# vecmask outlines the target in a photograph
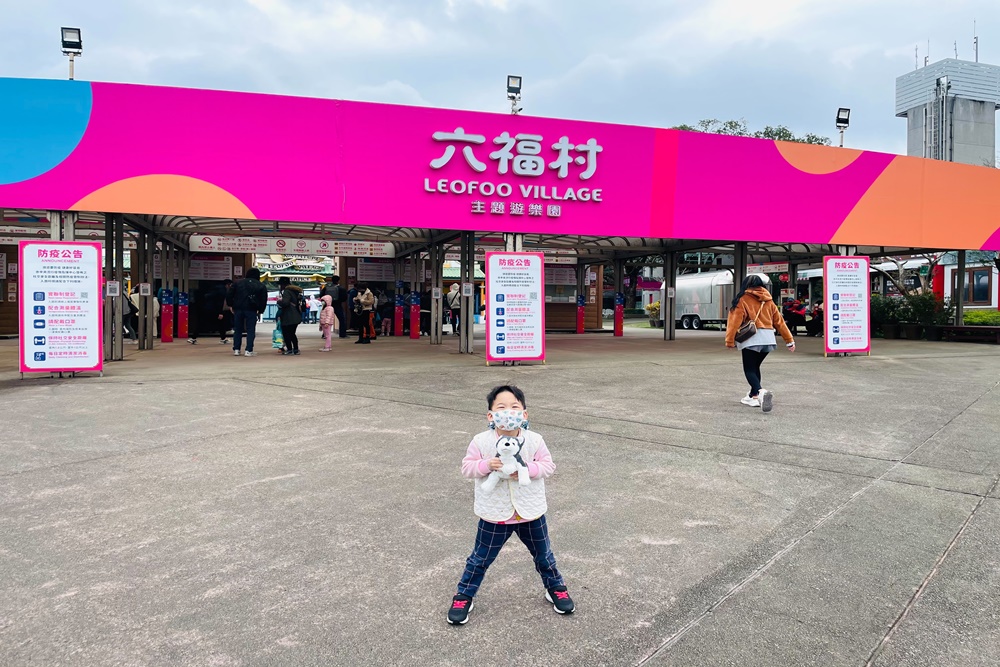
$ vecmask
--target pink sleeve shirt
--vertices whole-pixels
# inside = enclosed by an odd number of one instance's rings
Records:
[[[464,477],[472,479],[487,477],[490,473],[489,458],[484,458],[476,443],[471,441],[462,463],[462,473]],[[533,461],[526,461],[530,479],[547,478],[554,474],[555,466],[551,454],[543,440],[537,449]],[[527,521],[519,517],[516,512],[511,518],[500,523],[519,523]]]

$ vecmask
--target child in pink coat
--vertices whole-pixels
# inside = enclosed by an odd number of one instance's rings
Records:
[[[331,351],[332,330],[333,326],[336,321],[336,316],[334,308],[332,306],[332,297],[328,295],[324,295],[321,299],[323,306],[319,317],[320,331],[322,332],[324,340],[324,347],[319,351],[327,352]]]

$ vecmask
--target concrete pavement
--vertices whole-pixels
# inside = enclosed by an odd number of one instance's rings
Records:
[[[765,385],[776,391],[776,410],[768,416],[738,403],[745,390],[737,354],[723,350],[719,333],[694,332],[666,345],[655,331],[631,330],[623,340],[604,335],[552,336],[546,366],[486,367],[481,356],[458,355],[456,338],[437,348],[409,340],[384,339],[364,348],[341,340],[329,356],[310,338],[301,357],[238,357],[207,337],[196,347],[180,342],[109,365],[105,378],[17,379],[14,342],[0,342],[0,664],[9,665],[815,665],[994,665],[1000,662],[1000,599],[998,588],[1000,350],[992,346],[877,341],[872,358],[822,359],[818,340],[804,339],[797,354],[775,353],[764,364]],[[468,626],[450,628],[443,619],[475,533],[471,485],[457,473],[468,439],[485,426],[485,392],[510,380],[527,392],[532,426],[546,437],[559,470],[547,486],[555,554],[580,611],[560,618],[546,602],[526,549],[512,540],[489,572]]]

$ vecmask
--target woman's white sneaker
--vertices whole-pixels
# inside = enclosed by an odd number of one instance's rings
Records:
[[[741,403],[750,407],[761,407],[761,404],[758,398],[747,395],[741,399]]]

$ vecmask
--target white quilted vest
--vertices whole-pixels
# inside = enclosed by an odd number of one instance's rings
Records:
[[[477,516],[489,522],[503,522],[513,517],[515,510],[522,519],[531,520],[539,518],[546,512],[547,508],[543,478],[533,478],[528,486],[522,486],[514,480],[501,480],[490,494],[483,492],[481,488],[486,478],[475,478],[475,501],[474,510]],[[535,453],[544,440],[539,434],[521,429],[520,437],[525,438],[520,454],[525,464],[534,460]],[[478,446],[483,457],[487,459],[496,457],[496,444],[498,437],[494,431],[486,431],[475,436],[473,442]]]

